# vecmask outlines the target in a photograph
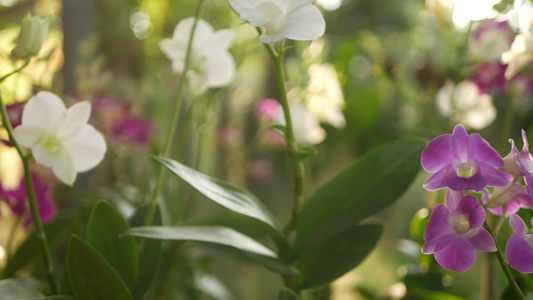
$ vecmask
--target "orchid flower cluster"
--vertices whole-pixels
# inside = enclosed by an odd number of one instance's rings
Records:
[[[457,125],[452,134],[444,134],[431,141],[422,153],[421,164],[425,171],[433,174],[424,185],[425,189],[431,191],[448,188],[445,204],[438,204],[431,213],[423,236],[425,243],[422,248],[423,254],[434,254],[436,260],[444,269],[464,272],[471,268],[476,258],[475,252],[493,252],[498,250],[494,237],[486,221],[486,211],[504,218],[509,217],[509,224],[514,232],[508,240],[505,248],[505,252],[509,266],[522,273],[533,273],[533,249],[531,236],[525,223],[517,213],[521,209],[532,209],[533,201],[530,194],[533,183],[533,158],[530,154],[526,133],[522,130],[523,148],[519,152],[512,139],[510,152],[504,159],[477,133],[469,135],[462,125]],[[521,178],[525,182],[525,186],[520,184]],[[499,230],[497,226],[495,235]]]

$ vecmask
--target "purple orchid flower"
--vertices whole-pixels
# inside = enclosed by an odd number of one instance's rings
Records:
[[[514,232],[508,240],[506,247],[506,256],[510,266],[521,273],[533,273],[533,235],[527,234],[528,230],[524,221],[517,215],[511,215],[509,221],[510,225]]]
[[[23,223],[26,228],[32,225],[33,223],[29,206],[24,177],[17,188],[13,190],[7,190],[0,185],[0,198],[3,198],[10,207],[13,214],[23,218]],[[57,211],[54,203],[51,197],[51,191],[52,185],[44,181],[37,175],[33,173],[32,178],[39,215],[43,223],[46,223],[54,219]]]
[[[522,151],[519,152],[513,140],[511,138],[509,141],[511,144],[511,151],[504,159],[504,165],[503,170],[508,173],[514,176],[524,176],[526,184],[530,190],[533,186],[533,158],[529,152],[529,147],[526,132],[522,129],[522,134],[523,146]]]
[[[144,145],[148,144],[154,127],[154,123],[152,121],[148,121],[138,118],[127,116],[115,123],[113,127],[111,132],[114,139],[122,143],[128,143],[133,142]]]
[[[11,104],[5,107],[12,126],[14,128],[21,124],[22,120],[22,114],[25,104],[25,102],[16,102],[18,103]],[[0,142],[9,147],[13,147],[12,143],[8,140],[10,139],[5,140],[1,138],[0,137]]]
[[[462,192],[448,190],[446,204],[438,204],[433,210],[428,221],[423,237],[425,242],[422,248],[422,253],[427,254],[434,254],[437,262],[446,270],[454,270],[460,272],[465,272],[472,266],[476,258],[475,250],[483,252],[491,252],[496,251],[496,246],[493,238],[486,229],[482,228],[485,218],[485,212],[475,196],[464,196]]]
[[[424,185],[425,189],[432,191],[447,187],[453,190],[458,191],[472,190],[479,191],[488,186],[506,186],[510,183],[501,173],[498,169],[504,166],[504,162],[498,153],[478,134],[474,134],[468,135],[465,129],[462,125],[457,125],[454,129],[453,134],[445,134],[437,137],[431,141],[422,153],[421,160],[422,167],[429,173],[435,173]]]
[[[482,192],[482,199],[485,206],[493,214],[501,216],[504,212],[503,205],[507,205],[505,215],[510,215],[516,213],[520,208],[524,207],[533,208],[533,198],[528,194],[526,186],[513,182],[508,187],[495,187],[491,193],[486,188]],[[502,174],[510,181],[512,181],[511,175],[506,173]]]

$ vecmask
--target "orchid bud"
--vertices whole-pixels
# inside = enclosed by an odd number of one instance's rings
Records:
[[[43,44],[47,34],[49,28],[49,24],[47,20],[39,16],[32,16],[28,13],[22,21],[21,26],[20,34],[18,40],[17,46],[12,50],[11,54],[14,59],[27,59],[38,54]]]

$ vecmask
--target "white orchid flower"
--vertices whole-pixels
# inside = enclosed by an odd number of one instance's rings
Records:
[[[20,145],[31,149],[36,162],[47,167],[51,167],[56,177],[62,182],[68,185],[72,185],[78,173],[87,171],[98,165],[104,157],[106,150],[106,144],[103,136],[91,125],[87,124],[91,110],[91,104],[86,101],[79,102],[67,109],[60,98],[54,94],[47,92],[40,92],[29,100],[24,109],[22,117],[22,123],[13,130],[14,138]]]
[[[473,82],[466,80],[456,84],[451,80],[447,80],[442,88],[438,92],[436,96],[436,104],[438,109],[444,116],[449,117],[455,121],[469,127],[479,130],[491,124],[497,118],[497,111],[492,101],[492,97],[488,94],[480,93],[478,86]]]
[[[309,112],[305,106],[299,103],[290,103],[289,105],[291,118],[296,141],[300,143],[308,145],[321,143],[326,138],[326,133],[324,129],[320,127],[318,118]],[[282,125],[286,125],[283,110],[279,109],[274,117],[274,123]]]
[[[325,21],[321,13],[316,6],[313,5],[314,0],[229,0],[231,7],[239,14],[241,19],[261,29],[262,33],[259,40],[264,43],[273,43],[285,38],[296,40],[313,40],[323,35],[325,31]]]
[[[228,29],[216,31],[206,21],[199,19],[197,25],[194,35],[190,60],[191,66],[187,75],[189,79],[191,89],[196,92],[202,92],[209,87],[211,88],[223,86],[227,84],[233,79],[235,72],[235,63],[233,58],[227,50],[230,46],[233,39],[233,30]],[[195,19],[192,17],[183,20],[179,22],[174,31],[172,38],[161,40],[160,45],[161,50],[172,60],[172,67],[174,71],[180,74],[183,72],[187,48],[190,41],[190,34]]]
[[[528,31],[517,35],[514,40],[509,50],[502,53],[501,58],[502,63],[508,65],[504,75],[506,79],[510,79],[516,75],[523,68],[529,64],[533,61],[533,35]]]

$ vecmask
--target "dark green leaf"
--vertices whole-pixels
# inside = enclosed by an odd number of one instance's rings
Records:
[[[119,238],[119,234],[130,228],[128,223],[116,209],[110,204],[104,201],[98,201],[93,209],[88,223],[86,240],[88,244],[101,254],[119,274],[127,285],[131,287],[135,280],[137,272],[137,251],[134,237]]]
[[[69,242],[67,254],[67,265],[72,286],[78,300],[99,300],[103,299],[124,300],[132,300],[130,293],[124,282],[117,273],[106,260],[105,258],[83,240],[77,236],[72,236]]]
[[[34,259],[41,256],[40,243],[34,230],[32,231],[25,240],[18,248],[12,257],[8,261],[3,274],[5,278],[13,277],[18,270],[24,267]],[[74,231],[73,224],[75,219],[75,215],[71,213],[63,213],[50,223],[43,226],[49,243],[52,250],[65,243],[69,235]]]
[[[227,246],[251,253],[274,258],[277,258],[277,254],[253,239],[229,228],[214,226],[194,226],[186,227],[182,226],[176,227],[154,226],[147,226],[143,227],[134,227],[122,233],[123,236],[132,236],[152,239],[182,241],[193,241],[204,242]]]
[[[301,271],[301,277],[302,287],[308,289],[317,287],[331,282],[359,265],[374,248],[377,244],[381,235],[383,228],[382,224],[363,224],[348,229],[308,250],[295,262],[295,266]]]
[[[363,219],[377,213],[397,200],[408,188],[420,170],[420,154],[426,143],[420,139],[409,139],[398,141],[375,150],[364,156],[321,187],[309,198],[303,206],[297,234],[295,241],[295,248],[296,252],[311,248],[325,240],[357,224]]]
[[[211,200],[226,208],[238,213],[254,218],[268,225],[281,235],[281,231],[277,221],[270,212],[253,194],[246,190],[224,181],[210,177],[197,171],[168,158],[161,157],[156,158],[171,171],[188,183],[205,196]]]
[[[153,281],[160,264],[161,246],[162,241],[158,240],[145,240],[139,256],[139,266],[138,275],[134,286],[132,289],[132,294],[135,299],[143,299],[144,296],[149,289]],[[140,208],[130,220],[130,226],[141,226],[144,222],[147,209],[145,208]],[[155,225],[161,225],[161,217],[158,209],[156,207],[156,212],[152,223]]]
[[[300,298],[295,292],[285,287],[283,287],[278,296],[278,300],[299,300]]]
[[[28,286],[22,282],[18,280],[14,279],[9,279],[0,281],[0,295],[2,300],[14,300],[31,298],[35,298],[44,297],[40,292]]]

